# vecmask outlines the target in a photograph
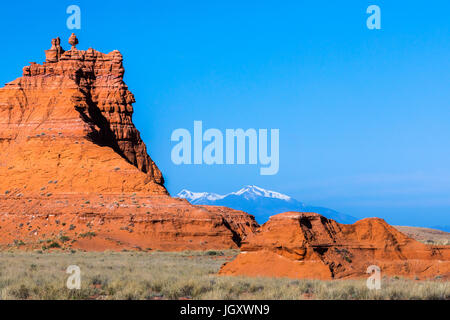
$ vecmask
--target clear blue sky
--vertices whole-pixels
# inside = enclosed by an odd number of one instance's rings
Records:
[[[148,147],[150,154],[164,173],[169,191],[174,194],[183,189],[227,193],[250,183],[285,193],[310,204],[326,206],[358,217],[379,216],[394,224],[413,225],[450,225],[450,4],[449,0],[433,1],[297,1],[112,1],[19,1],[3,3],[0,18],[2,49],[0,55],[0,82],[5,83],[21,75],[22,67],[32,60],[41,63],[53,37],[60,36],[65,49],[71,31],[66,28],[66,6],[77,3],[82,9],[82,29],[77,32],[80,50],[92,47],[103,52],[119,49],[125,57],[126,82],[136,98],[134,121]],[[205,128],[280,128],[280,170],[276,176],[259,176],[259,166],[175,166],[170,159],[172,130],[179,128],[192,129],[194,120],[202,120]],[[365,9],[371,4],[379,5],[382,13],[382,30],[367,30]]]

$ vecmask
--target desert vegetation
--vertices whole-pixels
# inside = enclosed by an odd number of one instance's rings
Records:
[[[217,272],[222,264],[233,259],[237,254],[238,250],[193,252],[104,252],[100,253],[75,251],[35,252],[18,251],[0,252],[0,299],[446,299],[450,299],[450,283],[437,278],[427,281],[408,280],[399,278],[383,278],[381,290],[367,290],[365,280],[336,280],[332,281],[234,277],[218,276]],[[67,275],[66,270],[69,265],[80,266],[82,283],[80,290],[70,290],[66,288]]]

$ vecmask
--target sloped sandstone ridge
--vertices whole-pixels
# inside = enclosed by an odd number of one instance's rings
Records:
[[[219,274],[226,275],[236,275],[327,279],[367,278],[366,270],[371,265],[379,266],[383,275],[425,278],[432,278],[439,276],[448,279],[450,275],[450,246],[428,246],[410,238],[389,225],[384,220],[377,218],[368,218],[349,225],[341,224],[315,213],[309,213],[287,212],[273,216],[262,226],[258,232],[248,236],[242,244],[240,253],[235,260],[222,266]]]
[[[258,226],[253,218],[245,213],[225,208],[207,208],[191,206],[188,202],[171,198],[166,191],[162,174],[147,152],[146,147],[132,121],[134,97],[124,82],[123,58],[118,50],[105,54],[90,48],[84,51],[77,49],[78,40],[74,34],[70,38],[71,50],[65,51],[61,46],[59,38],[53,39],[51,48],[45,52],[47,60],[42,64],[33,63],[23,68],[23,76],[5,85],[0,92],[0,243],[3,247],[40,248],[55,243],[65,247],[95,250],[132,248],[173,250],[237,248],[242,238]]]

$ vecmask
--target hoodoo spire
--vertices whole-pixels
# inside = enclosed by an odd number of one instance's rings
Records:
[[[77,50],[76,47],[76,46],[79,42],[78,43],[78,39],[74,33],[72,33],[70,37],[68,43],[72,46],[71,50]]]

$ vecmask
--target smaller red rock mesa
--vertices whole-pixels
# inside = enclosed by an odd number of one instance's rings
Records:
[[[450,275],[450,246],[431,246],[423,244],[406,236],[389,225],[384,220],[377,218],[367,218],[350,225],[341,224],[315,213],[309,213],[288,212],[273,216],[255,233],[249,235],[242,243],[241,252],[236,259],[222,266],[219,274],[226,275],[235,275],[325,279],[368,278],[366,271],[371,264],[379,266],[383,275],[426,278],[432,278],[438,276],[448,279]]]
[[[41,65],[34,62],[23,68],[23,76],[0,88],[0,218],[0,248],[44,249],[54,247],[93,250],[149,249],[176,250],[195,249],[200,250],[238,248],[243,237],[258,226],[253,217],[243,212],[226,208],[192,206],[187,201],[171,198],[166,191],[162,174],[147,153],[147,149],[132,121],[134,97],[124,82],[123,56],[116,50],[106,54],[91,49],[77,50],[78,39],[73,33],[69,40],[72,50],[64,51],[58,38],[52,40],[50,49],[45,51],[46,61]]]

